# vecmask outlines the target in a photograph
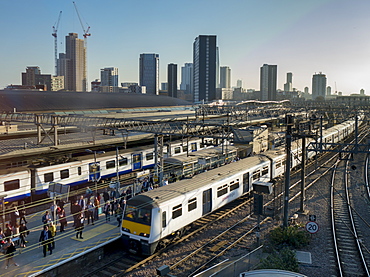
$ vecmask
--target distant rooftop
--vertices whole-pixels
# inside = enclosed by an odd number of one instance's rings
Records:
[[[164,96],[155,95],[137,94],[111,93],[93,93],[71,92],[57,92],[33,91],[29,90],[21,91],[8,91],[0,90],[0,112],[60,112],[77,111],[100,110],[108,110],[115,109],[119,110],[133,108],[146,108],[163,107],[186,106],[191,107],[193,103],[181,99]]]

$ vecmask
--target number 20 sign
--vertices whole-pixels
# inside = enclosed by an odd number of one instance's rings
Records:
[[[312,221],[310,221],[306,223],[305,227],[306,231],[307,231],[312,234],[317,233],[319,229],[319,227],[317,223]]]

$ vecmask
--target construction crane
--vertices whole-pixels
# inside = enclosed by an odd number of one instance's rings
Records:
[[[78,10],[77,7],[76,3],[73,1],[74,6],[80,22],[83,32],[84,41],[85,53],[85,67],[86,65],[85,72],[85,77],[83,87],[85,91],[87,87],[87,37],[92,35],[89,33],[90,27],[86,21],[87,28],[86,30],[82,21]]]
[[[53,32],[52,35],[54,38],[54,47],[55,65],[55,76],[57,76],[57,70],[58,52],[57,35],[58,28],[62,12],[63,11],[60,11],[57,22],[56,22],[52,28],[53,28]]]
[[[82,21],[78,10],[75,2],[73,2],[74,6],[80,22],[81,26],[83,30],[83,34],[85,45],[85,49],[87,46],[87,37],[92,35],[89,32],[90,27],[86,22],[87,28],[86,30]]]

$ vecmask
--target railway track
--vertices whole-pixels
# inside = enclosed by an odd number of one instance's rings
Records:
[[[251,203],[251,199],[247,196],[237,200],[207,216],[193,223],[191,227],[183,237],[169,246],[157,252],[153,255],[134,264],[131,264],[127,262],[119,264],[120,258],[117,258],[118,262],[117,264],[108,265],[101,268],[101,272],[107,271],[107,267],[115,268],[119,267],[119,272],[111,276],[141,276],[139,275],[131,275],[131,273],[141,270],[155,259],[161,259],[161,255],[165,259],[172,248],[178,247],[180,248],[184,246],[183,242],[186,242],[195,237],[200,233],[207,232],[216,226],[220,220],[226,217],[230,217],[240,209],[245,209],[245,215],[241,221],[245,220],[244,227],[242,222],[238,223],[236,221],[233,230],[233,238],[225,239],[224,236],[229,237],[231,230],[220,230],[213,240],[208,238],[207,243],[201,245],[200,242],[194,251],[183,251],[187,253],[178,258],[171,268],[171,274],[175,273],[178,276],[185,276],[183,272],[189,272],[187,276],[197,272],[210,266],[212,262],[229,250],[233,248],[241,247],[239,243],[243,240],[241,235],[247,235],[253,234],[256,226],[256,220],[250,217],[251,215],[250,209]],[[331,165],[335,162],[334,158],[329,159],[328,156],[334,156],[328,154],[320,155],[320,160],[311,161],[311,169],[309,174],[307,174],[307,178],[311,178],[307,183],[306,189],[311,186],[325,174],[330,170]],[[273,203],[281,201],[283,193],[278,192],[270,196],[266,197],[265,206],[273,205],[280,206],[276,209],[281,209],[281,206]],[[299,186],[300,180],[298,180],[291,185],[292,195],[290,202],[299,197],[300,193]],[[93,275],[89,274],[89,276],[103,276],[97,269]],[[249,245],[244,244],[244,247],[249,248],[253,243],[249,241]],[[295,171],[295,175],[298,175],[299,171]],[[234,231],[239,229],[244,231]],[[122,256],[122,260],[126,256]],[[109,272],[113,271],[110,268]]]
[[[348,159],[345,160],[338,160],[337,165],[333,171],[331,183],[331,198],[330,202],[331,210],[331,221],[336,264],[337,264],[336,271],[337,276],[369,276],[369,269],[368,267],[369,255],[363,245],[357,229],[358,218],[354,212],[351,203],[349,184],[349,167],[348,169],[349,161]]]

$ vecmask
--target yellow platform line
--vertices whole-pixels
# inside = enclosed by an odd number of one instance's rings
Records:
[[[55,258],[57,259],[50,260],[46,263],[45,264],[33,267],[33,269],[38,269],[36,270],[31,270],[27,272],[22,272],[13,276],[28,276],[32,274],[40,271],[59,262],[84,252],[87,250],[91,249],[92,247],[91,245],[87,245],[84,247],[76,248],[75,250],[69,253],[67,253],[63,254],[60,258]],[[109,224],[104,224],[99,226],[98,226],[85,232],[83,232],[83,235],[84,239],[75,239],[75,235],[70,239],[74,239],[78,241],[85,241],[94,237],[100,235],[104,234],[106,232],[116,228],[117,227]],[[107,237],[103,237],[98,242],[97,240],[96,245],[103,243],[113,238],[117,237],[116,233],[111,235],[111,236]],[[7,275],[9,275],[9,272],[7,272]],[[0,273],[1,275],[0,276],[4,276]]]

